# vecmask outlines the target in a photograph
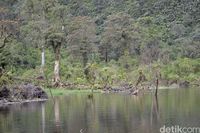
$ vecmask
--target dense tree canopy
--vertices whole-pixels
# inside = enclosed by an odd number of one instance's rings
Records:
[[[131,68],[133,74],[139,67],[144,70],[143,65],[151,69],[153,64],[158,64],[162,66],[165,77],[170,79],[165,70],[172,69],[172,65],[166,66],[168,64],[175,64],[184,58],[197,62],[200,57],[200,0],[109,0],[42,0],[2,0],[0,3],[1,6],[0,11],[1,39],[0,50],[1,57],[0,58],[2,64],[3,60],[12,59],[10,66],[17,68],[20,66],[29,70],[34,69],[40,65],[40,58],[39,54],[42,47],[47,51],[47,67],[52,65],[52,60],[59,60],[61,63],[61,72],[62,78],[70,80],[73,76],[71,75],[77,75],[77,78],[72,81],[84,81],[83,67],[90,63],[98,63],[97,67],[113,67],[115,64],[118,68],[126,56],[127,60],[125,64]],[[3,48],[3,31],[10,31],[18,37],[16,38],[11,38],[12,43]],[[200,73],[194,68],[195,73],[191,79],[196,79]],[[52,76],[52,68],[48,67],[48,75]],[[17,22],[17,25],[11,25],[4,21]],[[123,73],[122,67],[118,69]],[[119,77],[124,74],[118,74]],[[17,28],[18,26],[18,30],[12,30]],[[175,76],[171,76],[173,80]],[[81,70],[74,70],[76,68]],[[19,71],[23,73],[24,71]]]

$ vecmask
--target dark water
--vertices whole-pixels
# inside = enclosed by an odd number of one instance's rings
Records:
[[[200,89],[178,89],[174,90],[159,90],[158,100],[152,94],[145,94],[141,96],[137,96],[121,95],[117,94],[113,95],[109,94],[94,94],[94,97],[89,99],[87,94],[72,94],[55,98],[55,104],[50,100],[46,102],[34,103],[28,103],[21,105],[14,105],[0,109],[0,133],[81,133],[79,132],[86,133],[159,133],[159,129],[164,125],[169,126],[175,125],[196,127],[200,127]]]

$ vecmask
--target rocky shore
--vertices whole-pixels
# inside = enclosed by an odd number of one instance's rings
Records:
[[[47,94],[41,87],[30,84],[23,84],[25,85],[20,85],[12,87],[9,87],[5,86],[1,88],[0,89],[0,106],[5,105],[19,103],[30,102],[43,101],[48,99],[48,95]]]

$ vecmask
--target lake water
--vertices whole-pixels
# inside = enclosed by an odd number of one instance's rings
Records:
[[[178,125],[184,127],[200,127],[200,89],[167,89],[165,90],[159,90],[159,94],[157,99],[150,93],[144,94],[140,96],[134,96],[119,94],[94,94],[93,98],[88,98],[88,94],[85,93],[81,94],[69,94],[65,96],[55,97],[54,102],[51,98],[49,101],[36,103],[29,103],[7,106],[9,107],[0,108],[0,133],[159,133],[160,127],[166,126],[173,126]]]

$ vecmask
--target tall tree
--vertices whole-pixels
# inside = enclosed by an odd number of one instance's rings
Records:
[[[65,41],[65,34],[62,29],[62,27],[63,26],[59,25],[56,27],[55,25],[49,29],[47,34],[46,35],[46,39],[47,45],[48,45],[52,46],[55,56],[54,73],[53,81],[53,85],[56,86],[60,85],[60,56],[61,56],[60,54],[62,45]]]
[[[96,29],[94,21],[89,17],[85,17],[77,16],[79,17],[72,18],[72,19],[68,28],[69,32],[68,38],[69,52],[75,57],[81,58],[81,59],[83,63],[83,67],[85,67],[88,62],[89,58],[89,56],[96,53],[97,51],[97,47],[95,46],[96,38]]]
[[[129,52],[130,49],[132,44],[134,44],[134,38],[136,38],[135,33],[137,33],[136,27],[135,29],[133,26],[133,19],[128,15],[124,13],[116,13],[118,14],[109,15],[105,24],[104,32],[102,34],[101,39],[100,52],[103,58],[104,60],[105,58],[105,62],[109,61],[111,59],[119,59],[120,56],[124,55],[124,52],[127,51]]]
[[[59,69],[60,61],[60,54],[61,46],[65,37],[65,30],[64,26],[65,20],[64,16],[66,16],[65,10],[66,8],[61,5],[60,4],[57,0],[45,0],[43,1],[37,0],[33,1],[27,1],[24,10],[28,9],[29,10],[31,11],[31,18],[29,14],[27,20],[26,18],[27,23],[22,27],[24,32],[24,39],[25,39],[29,40],[26,42],[32,43],[32,46],[36,47],[41,49],[41,64],[42,68],[44,67],[45,59],[44,57],[45,55],[44,51],[46,46],[52,46],[55,56],[54,75],[53,79],[53,83],[54,85],[58,85],[60,81]]]
[[[32,47],[37,48],[39,48],[41,51],[41,73],[44,77],[44,73],[45,57],[45,33],[48,27],[49,27],[48,22],[48,16],[49,10],[47,10],[48,8],[48,3],[45,3],[48,1],[33,0],[35,1],[29,0],[28,0],[22,5],[21,6],[21,11],[20,11],[25,24],[21,26],[21,32],[22,30],[21,36],[22,36],[24,41]]]
[[[13,38],[19,34],[19,24],[18,19],[14,17],[15,18],[11,17],[14,15],[9,11],[9,9],[4,8],[0,8],[0,38],[0,67],[5,68],[5,67],[8,63],[8,59],[6,58],[10,53],[7,46],[6,46]]]

